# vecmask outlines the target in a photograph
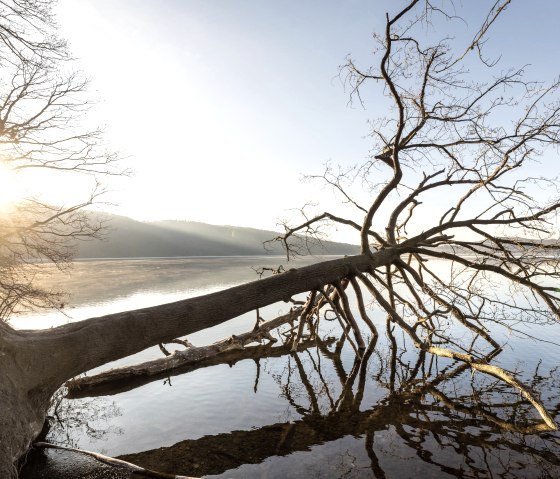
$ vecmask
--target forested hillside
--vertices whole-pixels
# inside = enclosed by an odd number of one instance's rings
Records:
[[[76,258],[117,258],[140,257],[213,256],[253,255],[272,254],[278,255],[283,253],[280,243],[276,242],[263,246],[263,242],[278,236],[277,232],[233,226],[219,226],[196,222],[174,221],[140,222],[123,216],[108,216],[105,238],[101,240],[93,240],[78,242]],[[338,255],[358,253],[358,246],[354,245],[326,241],[321,244],[317,243],[310,245],[312,254],[327,254]]]

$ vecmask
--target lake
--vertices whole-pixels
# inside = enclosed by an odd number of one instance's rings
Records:
[[[221,478],[341,478],[474,477],[535,478],[560,477],[560,433],[537,431],[540,417],[519,392],[501,382],[446,359],[421,356],[397,334],[398,349],[392,349],[385,333],[385,315],[373,306],[369,314],[382,335],[360,361],[335,321],[321,321],[320,339],[294,353],[211,366],[161,378],[94,397],[58,400],[46,440],[57,444],[100,452],[160,471],[191,476]],[[55,286],[70,292],[62,311],[29,315],[13,320],[16,327],[43,328],[109,313],[169,302],[214,291],[257,278],[256,268],[286,265],[284,257],[219,257],[77,261],[70,276],[53,273],[39,279],[45,286]],[[493,332],[505,349],[493,361],[532,387],[555,418],[560,421],[560,345],[560,332],[554,325],[516,325],[514,320]],[[31,452],[22,473],[22,478],[105,478],[130,477],[75,453],[40,450]],[[187,337],[197,347],[252,329],[256,319],[254,312]],[[163,356],[157,347],[98,369],[133,363]],[[284,302],[259,311],[267,321],[288,310]],[[296,267],[318,260],[310,259],[295,263]]]

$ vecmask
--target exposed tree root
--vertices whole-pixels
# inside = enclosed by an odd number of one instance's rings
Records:
[[[63,446],[56,445],[44,442],[34,443],[34,447],[57,449],[83,454],[93,458],[103,463],[108,465],[127,469],[133,472],[142,474],[142,475],[158,479],[199,479],[192,476],[177,475],[160,472],[144,468],[123,460],[114,458],[90,451],[84,450]]]

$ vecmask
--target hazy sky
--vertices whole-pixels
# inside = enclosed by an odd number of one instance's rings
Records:
[[[145,220],[169,218],[273,228],[278,218],[288,216],[287,209],[300,206],[306,201],[325,202],[327,207],[333,201],[331,192],[300,181],[302,173],[320,173],[326,161],[348,165],[364,161],[369,149],[367,119],[384,114],[384,101],[368,101],[366,110],[348,105],[348,97],[338,77],[338,67],[349,53],[366,63],[373,45],[370,33],[381,28],[386,10],[405,2],[366,0],[315,0],[297,1],[241,0],[60,0],[57,11],[62,35],[67,38],[80,66],[92,79],[92,91],[99,100],[95,120],[105,126],[110,147],[120,151],[135,172],[133,177],[109,182],[114,212]],[[503,66],[533,63],[532,76],[538,79],[553,79],[559,73],[558,34],[559,2],[552,0],[514,1],[491,35],[491,48],[503,50]],[[494,1],[471,0],[462,2],[470,9],[468,16],[485,11]],[[457,22],[457,35],[462,36],[468,27]]]

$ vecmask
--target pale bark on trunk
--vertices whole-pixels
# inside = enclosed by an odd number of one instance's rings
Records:
[[[362,272],[391,263],[404,251],[396,247],[368,255],[351,256],[322,262],[211,294],[158,306],[104,316],[41,331],[29,331],[15,330],[5,325],[0,326],[0,477],[7,477],[14,472],[14,463],[23,455],[42,428],[51,396],[66,380],[91,369],[138,352],[156,344],[164,342],[214,326],[245,313],[281,301],[287,301],[294,295],[313,290],[337,281],[351,273]]]

